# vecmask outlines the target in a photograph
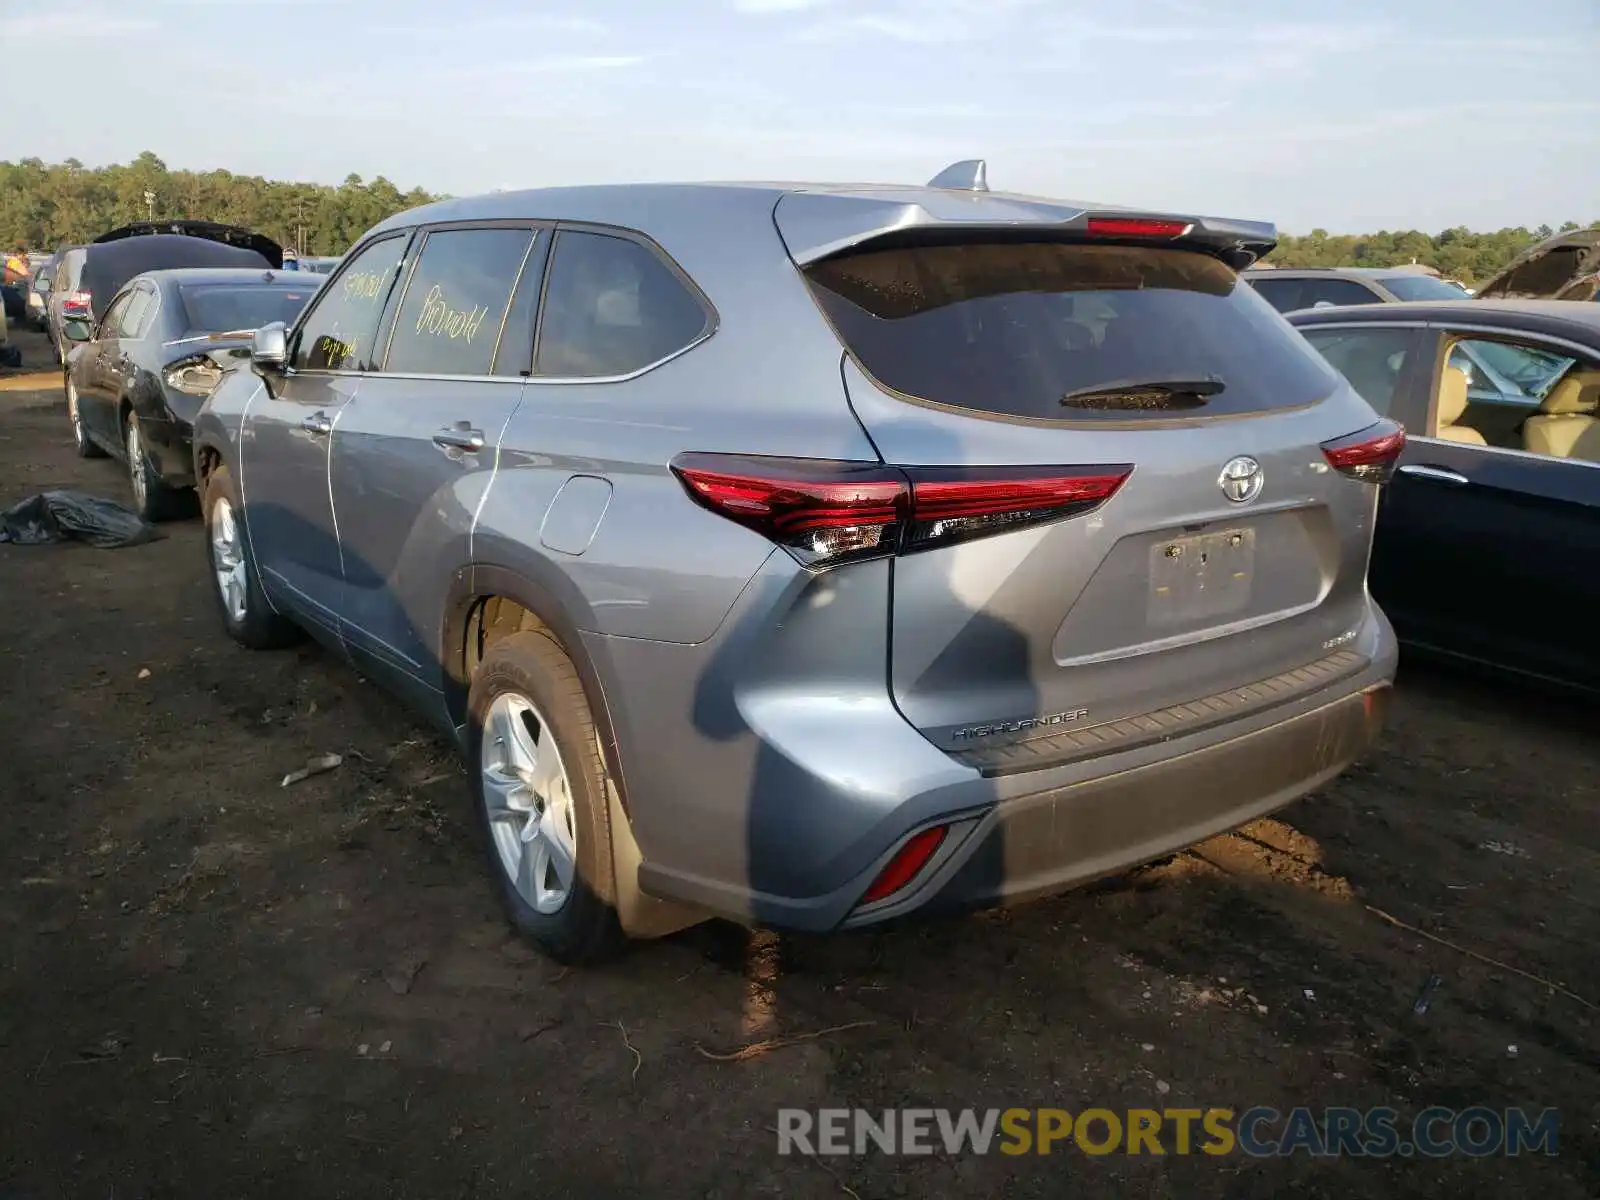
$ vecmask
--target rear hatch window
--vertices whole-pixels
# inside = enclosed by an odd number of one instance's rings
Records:
[[[315,289],[311,287],[284,288],[255,285],[208,285],[180,285],[180,292],[189,333],[205,333],[252,329],[277,321],[292,324]]]
[[[1199,251],[1017,239],[877,245],[813,264],[804,274],[840,338],[866,372],[890,390],[933,403],[982,414],[1055,421],[1206,418],[1249,414],[1313,404],[1337,387],[1337,377],[1292,328],[1228,266]]]

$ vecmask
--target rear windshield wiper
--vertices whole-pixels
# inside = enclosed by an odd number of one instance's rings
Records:
[[[1142,410],[1188,409],[1203,406],[1208,398],[1225,391],[1226,383],[1215,375],[1199,378],[1165,378],[1120,380],[1069,391],[1060,398],[1060,403],[1066,406],[1095,409]]]

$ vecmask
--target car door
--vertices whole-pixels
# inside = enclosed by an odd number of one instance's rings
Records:
[[[1485,436],[1469,425],[1450,423],[1447,375],[1463,357],[1494,360],[1494,345],[1523,347],[1537,355],[1570,357],[1570,372],[1593,372],[1600,368],[1600,353],[1533,335],[1510,336],[1436,327],[1428,436],[1411,440],[1398,470],[1396,495],[1406,496],[1411,535],[1403,546],[1420,622],[1418,640],[1456,654],[1543,677],[1600,684],[1600,519],[1600,462],[1527,450],[1520,426],[1508,432],[1494,425]]]
[[[330,438],[346,406],[359,390],[365,369],[373,362],[379,319],[400,271],[410,234],[402,231],[367,242],[347,260],[344,270],[320,290],[290,335],[287,369],[265,374],[262,387],[247,408],[241,446],[241,488],[245,519],[264,589],[276,607],[293,611],[328,640],[337,641],[344,580],[328,479]]]
[[[136,289],[130,286],[116,296],[98,323],[94,326],[89,340],[79,347],[73,360],[72,375],[77,393],[78,417],[87,435],[96,442],[109,447],[120,447],[120,436],[116,426],[114,389],[116,381],[112,366],[115,357],[120,323],[133,302]]]
[[[121,417],[123,400],[129,396],[136,372],[133,349],[154,316],[159,302],[154,284],[147,280],[137,280],[129,285],[127,302],[115,319],[106,321],[106,334],[100,344],[101,393],[105,402],[102,429],[120,455],[125,456],[125,438]]]
[[[501,432],[518,404],[531,361],[536,304],[548,231],[528,223],[437,227],[426,232],[386,327],[381,368],[369,373],[342,413],[331,438],[330,489],[340,537],[346,590],[340,632],[350,652],[421,705],[437,705],[443,692],[438,649],[446,593],[452,572],[469,561],[472,523],[493,476]]]

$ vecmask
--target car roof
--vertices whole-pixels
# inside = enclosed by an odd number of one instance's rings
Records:
[[[306,286],[306,275],[298,272],[267,269],[251,269],[196,267],[154,270],[141,273],[138,277],[160,284],[184,285],[206,284],[278,286],[291,288]],[[312,277],[320,281],[321,277]]]
[[[1401,323],[1427,321],[1452,323],[1468,321],[1475,325],[1507,329],[1552,332],[1583,332],[1593,336],[1600,335],[1600,303],[1572,301],[1536,300],[1484,300],[1465,298],[1461,300],[1428,301],[1329,307],[1302,310],[1286,315],[1296,327],[1326,324],[1367,323]]]
[[[955,226],[1044,230],[1095,211],[1148,216],[1150,211],[1126,205],[1054,199],[968,188],[859,183],[761,182],[712,182],[598,185],[510,191],[441,201],[397,214],[374,228],[373,233],[458,221],[513,220],[563,220],[636,229],[662,240],[722,230],[727,219],[749,219],[769,228],[774,220],[793,258],[803,264],[889,233],[918,227]],[[1192,235],[1259,247],[1262,253],[1276,241],[1276,228],[1269,223],[1183,215],[1196,228]]]
[[[1427,273],[1408,267],[1402,266],[1385,268],[1365,267],[1272,267],[1250,268],[1245,274],[1264,277],[1304,275],[1327,276],[1353,276],[1380,280],[1385,278],[1421,276],[1432,277]]]

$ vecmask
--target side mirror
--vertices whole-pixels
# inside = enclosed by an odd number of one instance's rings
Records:
[[[92,331],[88,322],[77,319],[69,319],[63,322],[62,328],[63,336],[70,341],[80,343],[90,341]]]
[[[256,330],[253,334],[250,355],[252,363],[257,369],[272,371],[283,370],[288,360],[287,339],[287,326],[282,322],[272,322]]]

